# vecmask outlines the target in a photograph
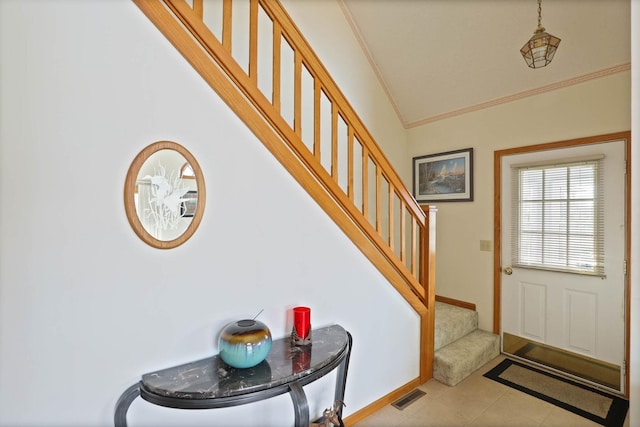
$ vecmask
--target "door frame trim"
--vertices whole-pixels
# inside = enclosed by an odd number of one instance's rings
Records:
[[[625,201],[625,258],[627,262],[627,269],[624,281],[625,307],[625,358],[627,366],[623,367],[625,388],[624,395],[628,398],[629,390],[629,368],[628,364],[630,353],[630,305],[631,305],[629,288],[630,268],[629,262],[630,254],[631,205],[630,201],[631,187],[631,170],[630,166],[631,152],[631,131],[626,131],[568,140],[512,148],[494,151],[494,233],[493,282],[494,286],[493,307],[493,332],[499,335],[501,322],[501,208],[501,161],[504,156],[540,151],[546,151],[554,149],[565,148],[624,140],[625,144],[626,184]]]

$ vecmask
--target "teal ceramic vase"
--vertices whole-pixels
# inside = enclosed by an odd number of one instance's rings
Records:
[[[269,328],[262,322],[254,320],[247,319],[230,323],[223,329],[219,338],[219,354],[222,360],[229,365],[236,368],[249,368],[257,365],[265,359],[271,350],[272,342],[272,337]]]

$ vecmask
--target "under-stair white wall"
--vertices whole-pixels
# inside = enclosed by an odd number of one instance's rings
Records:
[[[311,306],[313,327],[339,323],[353,333],[354,345],[347,383],[345,415],[350,414],[418,376],[419,317],[232,113],[131,1],[0,1],[0,325],[0,425],[103,426],[112,424],[114,406],[120,394],[145,373],[217,353],[216,336],[225,323],[262,312],[261,317],[277,339],[290,332],[286,311],[296,304]],[[207,205],[202,223],[192,239],[176,249],[164,251],[151,248],[138,239],[126,220],[123,203],[125,173],[136,154],[149,143],[167,139],[183,144],[200,162],[207,188]],[[255,419],[265,426],[294,424],[292,406],[288,395],[237,408],[206,411],[182,411],[156,407],[138,399],[130,409],[129,425],[255,425]],[[312,416],[333,403],[333,374],[307,387]],[[315,20],[334,19],[339,6],[311,3],[308,11],[297,5],[298,12],[313,15]],[[366,115],[366,120],[389,120],[389,127],[379,127],[379,133],[394,133],[396,118]],[[365,88],[357,87],[355,104],[366,104]],[[342,73],[340,84],[348,83],[348,73]],[[331,28],[347,24],[331,21]]]

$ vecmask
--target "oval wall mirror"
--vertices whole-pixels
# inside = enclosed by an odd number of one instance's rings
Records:
[[[199,225],[203,215],[206,197],[204,179],[200,168],[196,160],[188,150],[179,144],[169,141],[158,141],[143,149],[132,162],[126,177],[124,193],[124,204],[129,223],[140,238],[149,245],[162,249],[169,249],[179,246],[191,237]]]

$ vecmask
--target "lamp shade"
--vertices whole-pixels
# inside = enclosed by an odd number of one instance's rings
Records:
[[[540,68],[549,64],[552,60],[555,54],[561,40],[554,36],[545,32],[545,28],[538,26],[538,27],[529,41],[522,47],[520,51],[526,62],[530,68]]]

